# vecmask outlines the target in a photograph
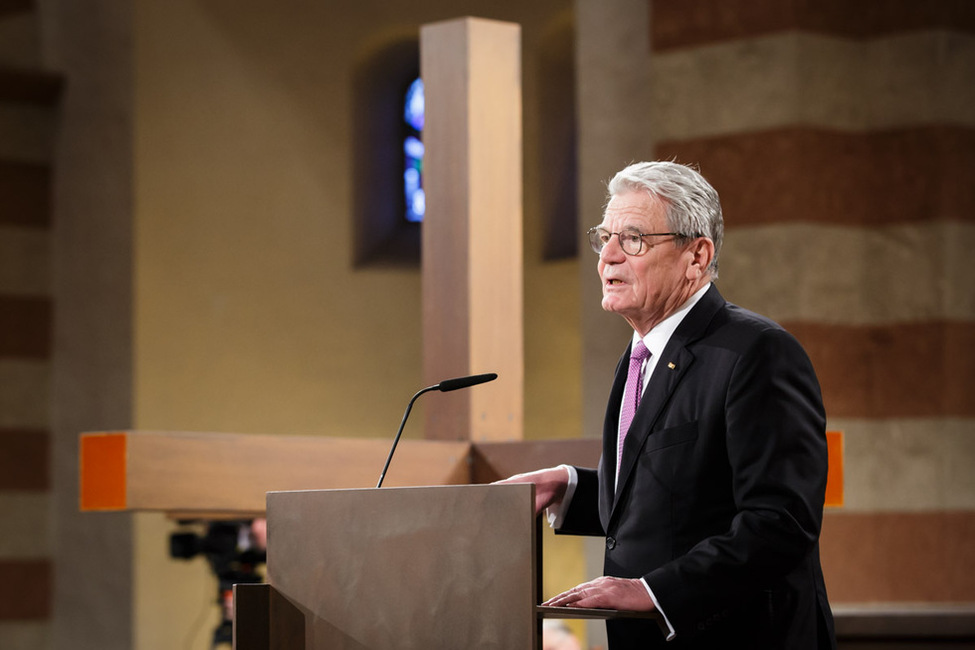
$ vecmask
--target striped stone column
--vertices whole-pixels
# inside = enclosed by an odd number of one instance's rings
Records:
[[[845,432],[845,504],[827,511],[820,548],[833,602],[975,601],[975,335],[975,288],[967,261],[975,235],[975,4],[945,1],[655,0],[650,4],[654,92],[653,127],[657,157],[698,164],[722,196],[727,228],[719,285],[727,299],[777,319],[800,339],[812,358],[822,385],[830,428]]]
[[[0,3],[0,238],[0,577],[0,648],[45,648],[49,640],[53,581],[52,536],[49,524],[51,500],[49,386],[52,354],[52,307],[50,238],[51,220],[51,165],[60,83],[58,76],[38,72],[34,16],[24,3]]]

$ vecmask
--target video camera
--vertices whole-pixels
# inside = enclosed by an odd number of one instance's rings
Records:
[[[194,532],[177,532],[170,535],[170,557],[178,559],[191,559],[199,555],[204,555],[218,581],[218,592],[217,603],[221,606],[222,620],[214,632],[212,647],[232,643],[233,585],[243,583],[263,583],[263,578],[257,571],[257,567],[266,561],[266,550],[257,546],[252,533],[253,520],[206,522],[206,532],[202,537]],[[179,522],[185,526],[195,522]]]

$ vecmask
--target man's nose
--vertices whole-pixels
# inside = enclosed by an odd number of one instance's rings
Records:
[[[611,235],[600,253],[600,258],[603,263],[618,263],[625,258],[625,254],[622,249],[618,235]]]

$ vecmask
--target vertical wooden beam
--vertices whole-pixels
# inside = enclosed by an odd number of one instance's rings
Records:
[[[424,378],[430,385],[448,377],[497,371],[499,381],[443,396],[426,412],[426,438],[483,441],[517,440],[523,437],[522,154],[522,123],[519,25],[488,20],[465,18],[423,26],[421,30],[421,75],[424,80],[426,101],[424,182],[428,206],[423,227],[423,312]]]

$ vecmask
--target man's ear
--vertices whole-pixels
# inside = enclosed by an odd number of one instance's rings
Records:
[[[686,271],[687,280],[698,280],[709,272],[708,269],[714,257],[714,244],[712,240],[706,237],[699,237],[690,243],[687,248],[690,257]]]

